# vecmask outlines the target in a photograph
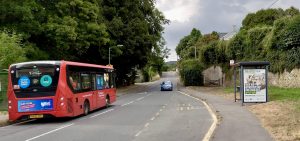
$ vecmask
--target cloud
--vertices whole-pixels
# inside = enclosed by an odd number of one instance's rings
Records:
[[[176,56],[175,49],[181,38],[189,34],[192,28],[196,28],[200,30],[204,34],[209,33],[213,31],[222,32],[229,32],[233,30],[233,26],[235,25],[240,28],[242,21],[248,13],[252,12],[256,12],[257,10],[264,9],[268,8],[275,0],[253,0],[249,1],[241,0],[228,0],[224,1],[220,0],[157,0],[156,7],[161,11],[162,11],[167,19],[171,20],[170,24],[165,26],[165,32],[163,35],[167,43],[167,47],[171,49],[171,56],[168,60],[176,60]],[[300,2],[297,0],[280,0],[273,5],[272,4],[272,8],[281,8],[285,9],[293,6],[300,9]]]
[[[175,21],[183,23],[185,22],[189,22],[190,18],[197,13],[197,11],[199,7],[199,1],[195,0],[173,0],[172,2],[169,0],[158,0],[156,5],[158,9],[159,9],[164,12],[165,17],[171,21]]]

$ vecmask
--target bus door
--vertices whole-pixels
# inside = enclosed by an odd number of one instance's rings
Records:
[[[95,99],[97,100],[96,104],[97,102],[97,107],[101,107],[105,105],[105,96],[104,87],[105,89],[104,84],[104,75],[102,74],[97,74],[95,75],[96,81],[96,97]]]

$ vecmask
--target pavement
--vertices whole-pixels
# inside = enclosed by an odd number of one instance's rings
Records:
[[[2,122],[3,123],[7,121],[8,119],[8,115],[0,112],[0,126]]]
[[[183,87],[180,87],[179,90],[187,93],[193,96],[201,99],[205,101],[215,110],[219,117],[219,124],[215,131],[213,136],[212,141],[242,141],[240,140],[247,141],[271,141],[273,140],[270,135],[262,126],[259,121],[254,114],[247,110],[246,106],[241,106],[241,102],[234,102],[219,96],[212,95]]]

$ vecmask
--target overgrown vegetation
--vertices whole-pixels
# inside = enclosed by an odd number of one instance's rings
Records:
[[[109,55],[108,56],[109,48],[111,48],[111,62],[117,71],[118,84],[122,84],[123,82],[132,83],[135,78],[136,69],[144,69],[151,66],[160,73],[164,57],[168,56],[168,49],[166,49],[164,41],[162,37],[163,25],[169,22],[158,9],[155,8],[155,1],[151,0],[53,0],[41,0],[43,1],[29,0],[24,1],[16,0],[10,0],[8,1],[2,1],[0,7],[0,31],[2,43],[6,40],[2,37],[11,38],[14,43],[13,47],[1,46],[1,68],[7,68],[9,64],[26,60],[67,60],[91,63],[100,64],[104,65],[108,63]],[[16,55],[20,57],[12,61],[10,55]],[[7,50],[13,51],[7,54]]]
[[[181,65],[179,72],[180,72],[180,76],[182,81],[185,86],[198,86],[203,85],[203,78],[202,71],[205,69],[199,60],[186,60],[181,62],[180,63],[180,67]]]
[[[21,39],[20,35],[15,34],[17,33],[0,32],[0,72],[2,71],[1,68],[8,68],[11,63],[25,61],[26,59],[25,54],[25,50],[22,48]]]
[[[7,94],[6,96],[7,88],[7,82],[8,72],[2,71],[0,69],[0,111],[3,110],[7,110]]]
[[[298,9],[292,7],[286,10],[280,9],[268,9],[260,10],[255,13],[251,13],[246,16],[242,23],[242,26],[240,30],[234,37],[229,40],[225,40],[221,39],[216,31],[209,34],[202,35],[200,31],[194,28],[189,35],[182,38],[180,42],[176,47],[176,51],[180,58],[181,62],[194,58],[200,61],[206,69],[211,66],[218,65],[222,67],[224,73],[229,73],[229,60],[235,60],[236,62],[243,61],[268,61],[271,63],[270,68],[270,72],[280,73],[287,69],[289,71],[300,66],[300,14]],[[194,54],[196,48],[196,56]]]

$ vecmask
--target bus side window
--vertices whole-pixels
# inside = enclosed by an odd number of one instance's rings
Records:
[[[108,89],[110,87],[109,84],[109,74],[108,73],[104,73],[104,85],[105,89]]]
[[[70,72],[69,78],[69,82],[73,89],[73,90],[77,91],[80,90],[81,86],[80,88],[79,74],[78,72]]]
[[[110,88],[112,88],[116,87],[115,84],[116,86],[115,81],[115,73],[113,72],[111,73],[109,73],[109,77],[110,79],[109,84],[110,82]]]
[[[88,73],[82,73],[80,74],[81,80],[82,90],[87,90],[91,89],[91,87],[90,74]]]
[[[96,89],[98,90],[102,90],[103,88],[104,83],[104,79],[103,75],[99,74],[96,74]]]

